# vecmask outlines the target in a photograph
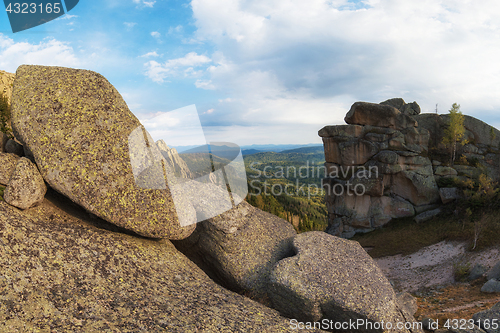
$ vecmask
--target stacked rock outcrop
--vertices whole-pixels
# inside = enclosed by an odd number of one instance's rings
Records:
[[[438,181],[442,178],[460,179],[477,178],[483,173],[494,180],[499,178],[499,154],[500,132],[492,127],[472,117],[466,116],[465,125],[470,143],[460,148],[459,155],[463,153],[465,158],[478,160],[479,166],[461,165],[447,166],[445,161],[449,153],[442,143],[443,133],[449,121],[448,115],[420,114],[420,108],[416,102],[406,104],[402,98],[394,98],[378,104],[362,102],[354,103],[344,119],[347,125],[327,126],[319,131],[324,143],[326,177],[324,181],[328,211],[329,233],[349,238],[357,232],[368,232],[387,223],[392,219],[417,215],[416,222],[424,221],[440,212],[439,205],[455,200],[460,194],[457,188],[438,188]]]

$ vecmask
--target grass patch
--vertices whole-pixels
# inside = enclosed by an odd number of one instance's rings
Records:
[[[469,249],[472,249],[476,232],[477,234],[477,220],[476,224],[468,218],[459,218],[453,215],[449,216],[439,216],[429,221],[419,224],[415,223],[412,218],[407,218],[394,220],[381,228],[366,234],[356,234],[352,239],[357,241],[364,247],[372,248],[368,253],[374,258],[399,254],[406,255],[413,253],[424,247],[432,245],[444,240],[453,241],[467,241],[469,244]],[[482,221],[481,233],[478,238],[475,250],[481,250],[494,245],[500,245],[500,220],[499,216],[500,210],[495,210],[484,214]]]
[[[5,189],[6,187],[2,185],[0,185],[0,200],[3,201],[4,201],[4,197],[3,199]]]

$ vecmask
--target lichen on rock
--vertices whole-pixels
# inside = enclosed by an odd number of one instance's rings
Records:
[[[46,182],[56,190],[94,214],[112,223],[147,237],[177,239],[185,238],[193,231],[194,225],[180,227],[176,210],[169,189],[146,189],[137,187],[131,168],[130,153],[127,140],[130,133],[141,125],[139,121],[128,108],[125,102],[116,89],[101,75],[92,71],[58,67],[36,66],[23,65],[17,69],[12,96],[12,125],[15,136],[31,154]],[[183,208],[183,213],[196,215],[194,209],[188,205]]]

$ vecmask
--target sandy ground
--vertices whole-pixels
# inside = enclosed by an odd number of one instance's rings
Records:
[[[445,286],[454,283],[454,265],[470,263],[471,269],[475,264],[480,263],[490,268],[500,261],[500,248],[494,248],[480,252],[466,252],[464,243],[443,241],[428,247],[426,247],[413,254],[404,256],[400,255],[379,258],[375,259],[377,263],[389,280],[393,283],[395,290],[413,293],[417,291],[438,286]]]

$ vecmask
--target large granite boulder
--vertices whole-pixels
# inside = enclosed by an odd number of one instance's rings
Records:
[[[355,321],[359,319],[375,322],[391,322],[396,329],[396,322],[404,322],[413,321],[412,317],[401,308],[393,288],[378,266],[357,242],[346,240],[329,235],[323,232],[307,232],[298,235],[293,242],[295,252],[294,256],[279,261],[273,270],[271,276],[270,298],[274,308],[292,318],[304,321],[317,321],[325,319],[337,322],[344,322]],[[372,332],[378,330],[368,330],[362,326],[352,330],[343,330],[343,332]],[[383,331],[402,332],[417,332],[417,330],[394,329]]]
[[[188,201],[174,204],[171,191],[167,186],[145,188],[137,186],[131,163],[131,157],[146,156],[147,152],[135,148],[134,143],[129,142],[129,135],[142,126],[137,118],[132,114],[116,89],[101,75],[91,71],[57,67],[33,66],[22,65],[17,69],[12,98],[12,123],[15,136],[24,145],[29,157],[33,158],[46,182],[53,188],[94,214],[112,223],[147,237],[178,239],[186,238],[194,229],[194,224],[183,227],[179,224],[180,215],[196,222],[196,212]]]
[[[167,240],[153,240],[122,233],[117,227],[97,218],[91,219],[80,207],[72,207],[71,201],[50,190],[46,199],[41,205],[25,211],[19,211],[0,201],[0,265],[1,269],[0,286],[2,293],[0,304],[0,332],[120,332],[125,333],[148,332],[266,332],[270,333],[305,331],[290,329],[290,319],[281,317],[277,312],[247,298],[224,289],[215,283],[202,271],[182,254]]]
[[[16,167],[18,161],[20,157],[17,155],[9,153],[0,153],[0,184],[4,185],[8,185],[10,178]]]
[[[482,286],[481,291],[481,292],[488,293],[500,293],[500,281],[499,281],[495,279],[490,279]]]
[[[499,280],[500,282],[500,261],[494,265],[488,272],[487,274],[487,278],[488,280],[493,279]]]
[[[404,114],[408,114],[406,115],[412,116],[420,114],[421,110],[420,107],[415,101],[411,103],[407,103],[401,98],[393,98],[391,99],[390,99],[380,103],[380,104],[385,105],[389,105],[394,107],[401,111]]]
[[[244,201],[236,207],[220,215],[197,224],[195,232],[186,239],[174,242],[178,248],[207,272],[213,278],[232,290],[240,292],[246,292],[257,298],[265,298],[270,271],[278,261],[291,254],[292,248],[291,242],[296,233],[292,225],[287,221],[253,207]]]
[[[496,303],[492,308],[477,313],[472,316],[474,320],[482,329],[488,333],[500,333],[500,323],[498,323],[500,320],[500,303]],[[497,325],[493,325],[496,321]]]
[[[410,127],[414,127],[417,126],[417,122],[407,114],[403,114],[397,109],[392,106],[373,103],[361,102],[354,103],[344,119],[347,124],[364,125],[369,125],[381,127],[385,127],[400,130]]]
[[[33,206],[40,204],[43,200],[47,190],[47,188],[43,179],[36,166],[28,159],[23,157],[20,158],[4,192],[4,200],[11,205],[12,205],[21,209],[27,209]]]

